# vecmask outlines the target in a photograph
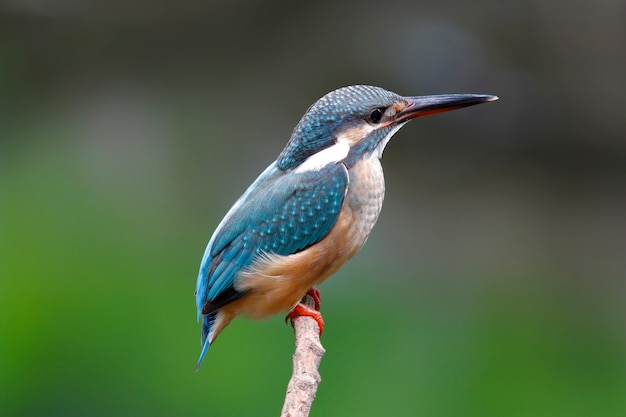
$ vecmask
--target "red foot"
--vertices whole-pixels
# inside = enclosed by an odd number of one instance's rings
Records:
[[[317,323],[319,327],[319,334],[321,337],[324,327],[324,321],[320,312],[303,304],[299,303],[286,317],[285,322],[296,317],[305,316],[312,317]]]
[[[312,317],[317,323],[320,329],[319,334],[321,337],[324,327],[324,321],[320,312],[319,312],[321,305],[321,295],[318,289],[313,287],[306,293],[313,298],[315,307],[313,308],[307,306],[299,302],[290,313],[286,316],[285,321],[286,322],[290,319],[301,316],[305,316]]]

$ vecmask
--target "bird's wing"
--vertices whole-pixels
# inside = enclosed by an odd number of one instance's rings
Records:
[[[296,253],[318,242],[329,232],[336,222],[343,202],[349,180],[345,165],[332,163],[318,170],[302,172],[284,172],[272,165],[266,169],[229,211],[216,230],[207,247],[200,268],[196,290],[198,317],[208,314],[243,295],[234,288],[234,279],[262,253],[285,255]]]

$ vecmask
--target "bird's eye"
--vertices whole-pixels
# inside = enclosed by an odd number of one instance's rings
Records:
[[[383,110],[379,108],[377,108],[373,110],[370,115],[370,121],[374,123],[378,123],[381,121],[383,114]]]

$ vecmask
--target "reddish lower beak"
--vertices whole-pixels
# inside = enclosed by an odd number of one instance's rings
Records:
[[[425,96],[405,97],[408,103],[401,111],[397,113],[395,118],[392,123],[402,123],[414,118],[426,116],[470,106],[482,103],[498,100],[498,97],[493,95],[473,94],[452,94],[448,95],[439,95]]]

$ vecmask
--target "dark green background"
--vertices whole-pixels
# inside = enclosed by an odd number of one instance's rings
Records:
[[[241,192],[278,155],[304,110],[324,93],[346,84],[375,84],[406,95],[468,92],[498,94],[500,101],[413,122],[394,137],[384,156],[388,199],[370,241],[348,266],[322,286],[326,354],[321,367],[322,379],[312,416],[364,416],[597,417],[626,415],[626,121],[626,12],[621,1],[527,1],[307,2],[95,0],[13,0],[0,3],[0,416],[278,416],[291,370],[292,332],[279,317],[259,324],[237,319],[213,345],[199,373],[193,371],[200,348],[193,293],[200,257],[214,227]]]

